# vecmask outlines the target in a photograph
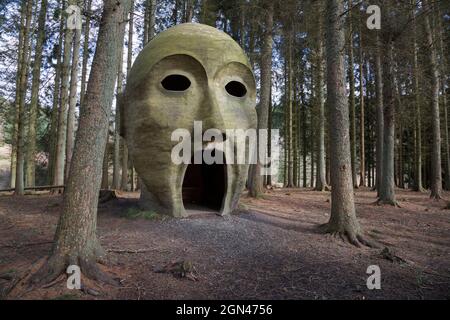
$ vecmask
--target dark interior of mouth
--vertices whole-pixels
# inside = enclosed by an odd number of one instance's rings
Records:
[[[184,178],[182,189],[182,193],[183,203],[186,210],[193,209],[198,210],[207,209],[219,212],[221,210],[226,191],[226,164],[212,164],[210,165],[203,162],[200,164],[194,164],[194,158],[192,158],[191,164],[188,165]],[[214,150],[213,152],[222,152],[220,151]]]

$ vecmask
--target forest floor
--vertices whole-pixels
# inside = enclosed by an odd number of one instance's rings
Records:
[[[444,210],[445,202],[430,201],[427,195],[398,189],[398,198],[401,208],[374,205],[375,193],[365,189],[356,190],[357,215],[366,234],[391,250],[387,254],[380,249],[357,248],[332,237],[317,233],[317,226],[328,221],[330,209],[330,194],[301,189],[270,190],[262,199],[255,200],[244,196],[242,202],[244,209],[240,213],[225,218],[210,214],[195,215],[184,219],[162,218],[144,214],[139,218],[132,218],[137,202],[137,194],[128,193],[99,207],[98,232],[101,243],[112,259],[112,263],[101,268],[121,281],[121,286],[104,285],[82,278],[85,290],[67,290],[65,274],[47,287],[27,288],[24,284],[31,271],[35,270],[49,252],[61,207],[62,196],[32,195],[22,197],[0,196],[0,297],[8,299],[277,299],[450,299],[450,210]],[[154,272],[175,261],[184,261],[193,265],[192,274],[197,280],[176,277],[172,274]],[[367,267],[377,264],[381,270],[381,290],[367,290]],[[450,198],[450,193],[445,193],[446,200]]]

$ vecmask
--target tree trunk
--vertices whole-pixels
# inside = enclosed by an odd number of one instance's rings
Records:
[[[18,95],[16,97],[18,109],[16,109],[17,133],[16,155],[15,188],[15,195],[24,195],[24,178],[25,146],[25,103],[26,95],[30,53],[30,41],[29,36],[32,17],[32,12],[33,2],[28,2],[22,6],[22,10],[26,10],[25,24],[20,27],[25,29],[21,32],[23,35],[23,45],[21,54],[22,56],[20,65],[18,65],[19,87]]]
[[[261,81],[260,102],[257,110],[258,118],[258,130],[266,130],[268,127],[268,122],[271,94],[272,50],[272,41],[273,17],[274,5],[272,0],[266,0],[265,32],[264,33],[261,56]],[[251,183],[249,186],[249,194],[253,197],[259,197],[263,192],[263,187],[260,162],[255,165],[251,166],[252,170],[252,176]],[[260,139],[259,132],[258,134],[258,139]]]
[[[114,133],[114,139],[113,162],[113,174],[112,189],[120,189],[120,146],[121,142],[120,131],[120,109],[118,103],[118,99],[116,98],[115,118]],[[116,97],[118,97],[122,94],[123,88],[123,43],[122,43],[119,54],[118,68],[117,79],[117,93]]]
[[[69,91],[69,66],[71,59],[71,52],[73,36],[73,30],[66,26],[64,34],[64,44],[63,59],[61,68],[62,72],[61,81],[61,91],[60,106],[58,122],[58,128],[56,152],[56,158],[54,170],[54,178],[53,185],[64,185],[65,164],[66,154],[67,124]],[[75,0],[68,1],[68,6],[77,4]]]
[[[144,3],[144,14],[143,33],[143,48],[148,43],[149,39],[149,29],[151,5],[151,0],[145,0]]]
[[[331,214],[329,222],[324,227],[325,232],[330,233],[337,233],[347,237],[350,243],[358,246],[362,243],[367,243],[362,236],[362,231],[356,217],[355,210],[351,168],[349,132],[349,115],[348,100],[346,96],[345,83],[344,58],[345,39],[344,26],[344,0],[329,0],[327,3],[327,38],[326,43],[327,65],[327,105],[329,109],[330,144],[331,160],[331,185],[332,189],[331,194]]]
[[[152,40],[155,35],[155,29],[156,19],[155,15],[156,11],[156,0],[149,0],[150,4],[149,13],[149,18],[148,37],[149,41]]]
[[[315,118],[313,112],[313,110],[311,110],[311,114],[310,115],[311,119],[310,128],[311,126],[310,135],[311,152],[310,165],[310,187],[314,189],[314,174],[315,170],[314,166],[315,160],[315,146],[314,142],[315,140],[313,128],[315,127]]]
[[[65,179],[67,180],[72,158],[74,144],[75,132],[75,112],[77,101],[78,67],[80,46],[81,32],[80,28],[74,30],[73,46],[73,50],[70,81],[69,100],[67,126],[66,149]]]
[[[396,205],[395,194],[395,174],[394,170],[395,130],[395,106],[393,68],[393,41],[388,34],[388,38],[383,44],[386,52],[385,56],[385,60],[383,64],[383,102],[384,108],[383,112],[384,118],[383,155],[382,176],[380,180],[381,184],[380,189],[379,202],[385,204]]]
[[[441,140],[440,123],[439,100],[439,74],[437,62],[436,45],[433,38],[434,30],[432,30],[429,19],[429,14],[425,13],[424,19],[427,45],[430,51],[429,59],[430,57],[431,79],[431,102],[432,124],[432,142],[431,177],[431,198],[436,199],[442,199],[442,181],[441,158]],[[429,2],[424,0],[423,4],[426,9]]]
[[[324,191],[327,189],[325,156],[325,120],[324,97],[324,66],[323,59],[324,61],[323,52],[323,21],[321,16],[318,17],[317,36],[317,61],[316,66],[317,74],[315,78],[316,82],[315,91],[316,89],[316,99],[318,107],[318,123],[317,146],[317,168],[316,185],[315,190],[320,191]],[[317,12],[322,12],[323,1],[317,1]]]
[[[96,50],[93,61],[83,110],[80,117],[72,163],[63,202],[63,208],[55,236],[55,241],[50,258],[44,266],[32,277],[32,281],[51,281],[64,271],[67,265],[78,265],[85,276],[102,281],[109,279],[101,273],[96,264],[105,254],[96,235],[97,208],[103,157],[106,143],[106,137],[114,92],[114,86],[116,78],[120,47],[123,42],[126,15],[129,11],[129,0],[105,0],[104,7],[98,37]]]
[[[63,40],[64,26],[65,20],[62,15],[60,18],[59,34],[58,43],[55,45],[54,52],[56,56],[55,77],[53,95],[51,120],[50,137],[49,155],[48,176],[48,183],[52,184],[54,180],[54,176],[56,157],[57,132],[58,128],[58,108],[60,96],[61,88],[61,51]],[[62,0],[61,0],[60,5],[61,13],[65,5]]]
[[[91,14],[92,16],[91,8],[92,4],[92,0],[87,0],[85,9],[85,13],[86,19],[84,29],[83,55],[82,70],[81,82],[80,97],[80,109],[84,103],[84,99],[86,91],[87,73],[87,66],[89,58],[89,46],[90,32]]]
[[[106,135],[106,143],[105,148],[102,165],[102,172],[101,189],[105,190],[110,188],[109,187],[109,132]],[[109,131],[109,127],[108,130]]]
[[[287,40],[288,44],[287,53],[287,60],[288,84],[287,93],[288,97],[287,106],[287,124],[288,156],[288,176],[287,187],[293,187],[293,149],[292,147],[293,141],[293,86],[292,81],[293,83],[292,69],[293,33],[291,22],[289,22],[289,26],[287,32]]]
[[[440,77],[440,81],[442,96],[442,108],[444,112],[444,144],[446,160],[444,165],[445,171],[444,175],[445,179],[444,185],[446,190],[450,190],[450,150],[448,113],[447,106],[446,77],[448,71],[448,67],[444,49],[444,30],[442,24],[442,18],[440,9],[438,4],[436,4],[437,12],[437,23],[439,38],[440,63],[442,75],[444,75]]]
[[[355,88],[354,65],[353,43],[352,14],[352,6],[353,8],[352,0],[349,0],[349,30],[350,30],[348,47],[349,53],[349,64],[348,68],[349,80],[349,85],[350,119],[350,135],[351,157],[351,168],[353,184],[354,188],[358,188],[356,168],[356,127],[355,123],[356,119],[355,108]]]
[[[376,172],[375,189],[376,187],[378,198],[380,195],[381,180],[383,169],[383,154],[384,150],[383,139],[384,132],[383,97],[383,75],[381,57],[381,45],[378,33],[377,36],[377,45],[375,61],[376,85],[376,110],[377,120],[376,118],[377,125],[376,148]]]
[[[215,27],[216,27],[216,23],[219,16],[219,4],[220,4],[219,0],[202,0],[202,3],[200,15],[200,23],[201,23]]]
[[[360,186],[364,187],[366,184],[366,177],[365,170],[366,172],[365,163],[366,159],[365,158],[365,111],[364,88],[364,64],[363,43],[362,28],[360,25],[360,29],[359,36],[360,34],[359,51],[359,58],[360,62],[359,66],[360,78],[359,76],[360,88]]]
[[[403,118],[402,116],[403,114],[401,96],[401,88],[400,84],[396,75],[394,75],[395,95],[396,98],[399,117],[398,143],[398,174],[397,172],[398,180],[398,184],[397,184],[399,188],[405,188],[404,179],[404,150],[403,145],[404,141],[403,132],[404,129],[403,124]]]
[[[419,192],[423,192],[422,171],[422,154],[421,111],[420,101],[419,86],[418,54],[418,48],[416,36],[417,32],[416,20],[415,15],[415,0],[412,7],[413,25],[413,65],[414,87],[414,91],[415,121],[415,164],[414,185],[413,189]]]
[[[28,140],[26,158],[26,186],[35,186],[35,167],[36,145],[36,131],[38,108],[38,99],[42,58],[42,50],[45,39],[45,21],[47,10],[47,0],[42,0],[38,20],[38,27],[33,66],[32,77],[31,96],[28,132]]]
[[[269,165],[270,163],[270,166],[274,165],[274,164],[271,159],[272,155],[272,143],[271,145],[272,139],[272,102],[271,98],[272,94],[272,89],[270,88],[269,96],[270,96],[269,102],[268,115],[268,132],[267,151],[268,157],[270,160]],[[268,177],[266,182],[267,186],[272,186],[272,175],[270,174],[266,176]]]
[[[131,3],[129,23],[128,41],[127,54],[127,77],[130,73],[132,64],[133,51],[134,17],[133,13],[134,9],[134,1],[132,0]],[[128,152],[128,148],[125,139],[121,138],[122,148],[122,160],[121,183],[121,189],[127,191],[128,189],[128,179],[129,163],[128,159],[129,157]]]
[[[172,12],[172,16],[171,21],[172,19],[172,25],[177,25],[178,23],[178,14],[179,4],[179,0],[174,0],[174,7]]]
[[[17,50],[18,52],[15,93],[14,108],[13,126],[12,143],[11,155],[10,172],[10,187],[15,189],[16,176],[17,154],[17,147],[19,111],[20,97],[22,93],[21,90],[21,71],[22,73],[24,42],[26,17],[27,11],[26,9],[27,7],[25,2],[22,2],[21,7],[20,21],[19,28],[19,41]]]
[[[194,6],[193,1],[195,0],[186,0],[186,7],[184,23],[188,23],[192,22],[194,10]]]
[[[304,100],[302,97],[301,101],[301,105],[302,127],[302,167],[303,171],[302,176],[302,187],[305,188],[307,187],[307,141],[306,132],[307,128],[306,121],[306,105]],[[301,94],[303,97],[304,93],[304,89],[302,86],[301,90],[302,90]]]

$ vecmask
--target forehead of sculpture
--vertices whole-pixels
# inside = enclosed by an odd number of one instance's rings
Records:
[[[225,33],[215,28],[201,24],[191,23],[184,23],[171,28],[159,34],[151,41],[146,46],[141,52],[134,63],[131,71],[128,84],[132,87],[139,84],[143,80],[154,65],[166,57],[179,54],[191,56],[198,61],[204,67],[207,74],[212,77],[225,65],[232,62],[237,62],[251,69],[247,56],[240,46],[229,36]]]

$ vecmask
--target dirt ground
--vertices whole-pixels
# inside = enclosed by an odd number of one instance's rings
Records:
[[[66,285],[67,276],[63,275],[50,285],[35,288],[24,285],[30,273],[38,267],[49,252],[61,207],[61,196],[37,195],[20,197],[0,196],[0,295],[7,299],[275,299],[450,299],[450,210],[444,210],[445,202],[430,201],[427,194],[397,190],[401,208],[373,205],[375,194],[366,189],[356,191],[357,214],[366,234],[389,248],[394,257],[381,254],[381,249],[357,248],[334,238],[317,233],[317,226],[328,221],[330,206],[330,193],[321,193],[303,189],[283,189],[268,192],[262,199],[256,200],[244,196],[239,214],[224,218],[211,214],[197,214],[185,219],[150,219],[125,217],[124,212],[135,210],[137,194],[124,194],[118,199],[99,205],[98,232],[102,246],[108,250],[112,263],[101,268],[121,281],[121,286],[104,285],[82,278],[84,290],[67,290]],[[154,271],[176,261],[185,261],[192,265],[198,281],[176,277],[170,273],[160,273]],[[378,265],[381,270],[381,290],[368,290],[366,285],[368,265]],[[449,200],[450,193],[444,195]]]

